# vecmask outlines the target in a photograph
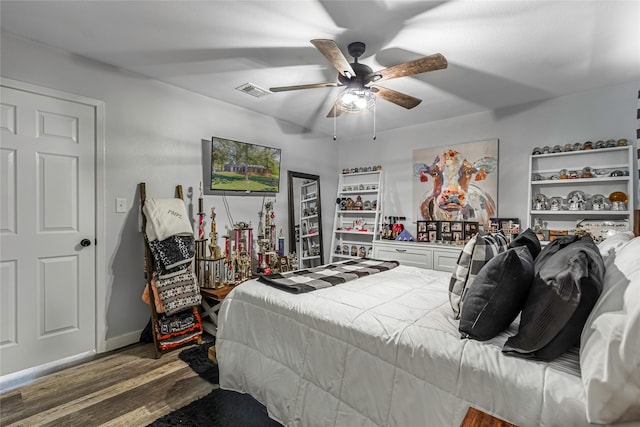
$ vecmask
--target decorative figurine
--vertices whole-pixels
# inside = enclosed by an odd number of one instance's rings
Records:
[[[586,197],[584,192],[577,190],[568,194],[567,200],[568,210],[574,211],[585,210],[586,208]]]
[[[205,228],[203,201],[203,191],[202,182],[200,182],[199,191],[200,192],[198,202],[199,229],[198,234],[198,239],[203,241],[205,234],[204,228]]]
[[[557,211],[562,210],[562,199],[559,197],[552,197],[550,201],[550,208],[548,208],[552,211]]]
[[[353,199],[349,198],[346,200],[347,206],[347,210],[354,210],[355,208],[355,203]]]
[[[610,209],[611,206],[608,200],[601,194],[596,194],[592,196],[591,201],[591,209],[597,211]]]
[[[628,199],[627,195],[623,192],[619,191],[615,191],[609,195],[609,199],[611,203],[611,210],[621,211],[627,209],[627,203]]]
[[[221,248],[217,245],[218,237],[216,229],[216,224],[215,219],[216,215],[215,211],[215,207],[212,207],[210,216],[211,220],[210,231],[209,235],[210,241],[209,243],[210,257],[216,259],[222,257]]]
[[[535,196],[533,203],[533,209],[536,210],[547,210],[548,208],[547,201],[547,197],[543,194],[539,194]]]
[[[363,210],[363,203],[362,199],[360,195],[358,195],[354,204],[355,211],[356,210]]]
[[[582,168],[582,174],[581,172],[580,178],[593,178],[594,176],[591,167],[587,167],[589,166]]]

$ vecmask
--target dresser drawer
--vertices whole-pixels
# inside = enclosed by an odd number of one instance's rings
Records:
[[[377,259],[390,260],[397,260],[403,265],[415,266],[421,268],[454,272],[460,252],[462,251],[462,247],[447,247],[442,245],[417,242],[383,241],[378,240],[373,242],[373,257]]]
[[[452,272],[456,270],[457,263],[461,250],[440,249],[434,251],[433,258],[433,270],[438,270]]]
[[[385,248],[377,248],[374,252],[374,257],[378,259],[391,260],[397,260],[400,264],[429,269],[433,267],[432,260],[432,255],[430,250],[413,250],[409,248],[402,247],[392,248],[383,247]]]

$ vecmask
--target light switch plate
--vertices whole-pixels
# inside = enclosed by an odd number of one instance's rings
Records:
[[[116,198],[116,213],[126,213],[127,209],[127,202],[126,198]]]

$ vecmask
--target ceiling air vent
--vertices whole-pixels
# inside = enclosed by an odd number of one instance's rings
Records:
[[[238,90],[245,93],[258,98],[263,97],[270,94],[271,92],[254,84],[250,83],[246,83],[236,88]]]

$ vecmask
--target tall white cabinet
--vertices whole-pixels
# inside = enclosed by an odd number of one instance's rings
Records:
[[[530,156],[528,227],[533,227],[537,224],[548,230],[567,230],[570,234],[576,227],[577,223],[584,220],[588,222],[608,221],[618,227],[633,230],[633,214],[635,190],[634,185],[634,154],[632,146],[615,147],[535,155]],[[623,203],[609,201],[610,196],[614,193],[619,193],[612,196],[613,200],[621,200],[623,193],[627,201]],[[580,199],[583,193],[586,199],[583,203]],[[577,196],[570,200],[571,195]]]
[[[379,233],[382,214],[382,170],[371,170],[373,171],[344,173],[339,176],[337,194],[337,200],[331,244],[330,248],[331,254],[330,258],[331,262],[373,256],[373,242]]]

